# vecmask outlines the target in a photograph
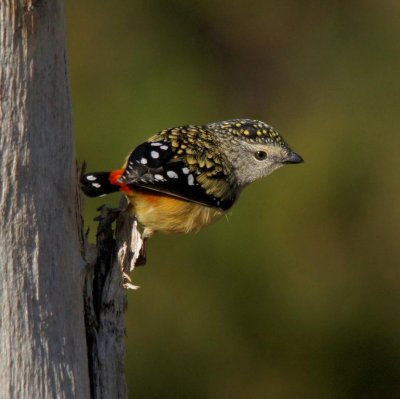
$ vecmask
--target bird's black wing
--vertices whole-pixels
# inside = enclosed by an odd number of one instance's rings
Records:
[[[200,127],[185,127],[186,131],[182,132],[182,128],[178,128],[166,130],[154,136],[148,141],[138,146],[131,154],[128,159],[125,170],[119,181],[123,183],[144,188],[208,206],[217,207],[225,210],[231,207],[236,198],[236,181],[231,166],[224,155],[218,152],[212,138],[207,132],[199,131]]]

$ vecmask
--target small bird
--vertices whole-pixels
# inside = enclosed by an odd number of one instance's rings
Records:
[[[294,164],[303,162],[302,158],[290,148],[288,144],[274,128],[262,121],[247,119],[235,119],[203,125],[188,125],[166,129],[154,135],[133,150],[122,168],[109,172],[96,172],[84,174],[81,179],[81,186],[84,193],[92,198],[119,191],[124,193],[132,205],[138,221],[144,226],[143,237],[145,243],[155,232],[174,233],[188,233],[197,231],[224,215],[237,200],[244,187],[256,180],[268,175],[285,164]]]

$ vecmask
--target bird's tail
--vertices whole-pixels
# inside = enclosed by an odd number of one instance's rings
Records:
[[[111,178],[114,172],[95,172],[82,175],[80,182],[82,191],[89,197],[97,197],[109,194],[120,190],[121,186],[111,182],[113,181]]]

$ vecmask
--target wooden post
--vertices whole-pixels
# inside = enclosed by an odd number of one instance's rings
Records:
[[[100,223],[98,239],[98,251],[88,245],[82,232],[82,219],[75,161],[70,98],[67,69],[63,2],[59,0],[0,0],[0,311],[0,398],[32,399],[75,398],[115,399],[127,397],[123,367],[124,345],[124,311],[126,307],[126,295],[122,285],[134,288],[127,277],[120,273],[132,270],[142,241],[130,213],[121,213],[114,237],[104,218]],[[107,219],[107,211],[103,209],[102,216]]]
[[[85,264],[80,253],[79,224],[76,196],[76,173],[69,87],[67,72],[63,2],[59,0],[0,0],[0,163],[1,167],[0,192],[0,391],[0,398],[88,398],[90,394],[83,308],[83,289]]]

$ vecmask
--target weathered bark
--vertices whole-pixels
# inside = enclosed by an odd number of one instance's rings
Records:
[[[127,307],[127,299],[126,288],[138,288],[132,284],[128,275],[133,269],[139,254],[142,243],[142,239],[137,227],[137,223],[131,212],[110,209],[104,206],[100,209],[99,224],[97,234],[97,246],[86,245],[86,251],[88,262],[92,264],[88,272],[85,292],[87,340],[89,349],[89,362],[91,381],[91,391],[93,399],[127,399],[127,390],[124,369],[125,345],[125,332],[124,313]],[[122,199],[120,208],[125,209],[127,205],[125,199]],[[111,224],[116,220],[115,232]]]
[[[63,3],[59,0],[0,0],[0,160],[1,170],[0,195],[0,398],[90,398],[87,354],[83,310],[83,288],[85,268],[80,252],[76,199],[76,174],[71,119],[71,109],[67,73]]]
[[[126,306],[126,288],[135,288],[125,274],[132,270],[142,243],[133,217],[129,212],[115,213],[118,218],[116,232],[112,230],[113,213],[103,209],[98,232],[97,248],[88,244],[82,232],[81,203],[77,185],[71,117],[71,108],[67,74],[63,4],[61,0],[0,0],[0,163],[1,167],[0,200],[0,398],[66,398],[123,399],[128,397],[123,367],[125,338],[124,313]]]

